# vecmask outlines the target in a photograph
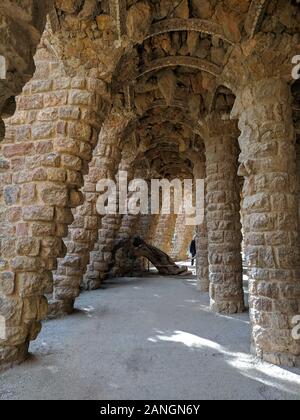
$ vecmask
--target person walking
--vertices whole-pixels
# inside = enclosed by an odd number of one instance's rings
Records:
[[[191,266],[194,266],[194,262],[196,255],[196,246],[195,235],[190,244],[189,252],[190,250],[191,260]]]

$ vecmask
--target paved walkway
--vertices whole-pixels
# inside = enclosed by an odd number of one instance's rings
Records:
[[[150,277],[110,280],[105,289],[82,294],[77,303],[77,313],[63,319],[45,322],[43,330],[38,340],[30,346],[34,356],[22,365],[0,375],[0,399],[287,399],[300,399],[300,370],[289,370],[259,362],[248,353],[250,340],[248,314],[233,316],[214,315],[209,311],[207,295],[202,296],[197,292],[194,279]]]

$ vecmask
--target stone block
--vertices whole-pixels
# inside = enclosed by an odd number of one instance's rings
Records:
[[[19,287],[19,292],[21,296],[28,296],[41,295],[45,293],[51,293],[52,289],[52,278],[51,273],[28,273],[17,273],[16,277]]]
[[[36,238],[19,238],[16,245],[17,253],[22,256],[38,256],[40,251],[40,240]]]
[[[33,143],[16,143],[18,144],[8,145],[4,145],[2,149],[3,155],[3,156],[7,158],[11,158],[17,156],[25,156],[30,154],[34,151],[34,147]]]
[[[23,110],[38,110],[43,108],[44,106],[44,98],[43,94],[34,94],[36,95],[24,96],[20,96],[19,100],[18,101],[18,109]]]
[[[15,273],[11,272],[1,272],[0,275],[0,293],[4,295],[10,295],[14,293],[15,287]]]
[[[52,221],[54,217],[54,209],[53,207],[45,206],[40,206],[37,205],[33,206],[23,207],[23,217],[25,221],[43,221],[47,222],[48,221]]]
[[[65,91],[58,91],[49,93],[43,95],[44,103],[44,107],[53,107],[66,105],[68,93]]]
[[[68,103],[71,105],[79,105],[88,106],[92,104],[94,99],[94,95],[92,93],[84,91],[78,90],[74,90],[69,93],[69,98]]]
[[[88,142],[91,140],[92,130],[90,126],[86,124],[84,124],[80,122],[70,122],[69,124],[68,131],[68,135],[72,138],[82,140]]]
[[[11,185],[12,186],[8,186],[4,187],[4,199],[7,206],[17,205],[20,195],[20,187]]]
[[[39,258],[36,257],[18,256],[14,258],[13,258],[11,262],[11,266],[14,271],[19,272],[33,271],[38,271],[42,268],[42,264]]]
[[[51,122],[40,122],[38,123],[33,125],[32,130],[32,137],[34,140],[37,139],[42,139],[51,138],[55,133],[55,125]]]
[[[49,80],[33,80],[31,83],[31,91],[33,94],[38,93],[46,92],[51,90],[52,86],[52,81],[51,79]]]
[[[50,205],[62,207],[64,207],[68,205],[68,191],[66,186],[62,185],[58,185],[54,183],[50,184],[46,183],[39,186],[39,191],[41,198],[45,204]]]

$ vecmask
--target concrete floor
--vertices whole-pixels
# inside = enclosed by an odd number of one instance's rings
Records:
[[[98,399],[258,399],[262,400],[283,399],[300,399],[300,369],[288,370],[260,362],[249,354],[249,322],[247,313],[235,316],[223,316],[210,313],[207,295],[201,296],[196,290],[195,279],[150,277],[110,280],[106,285],[106,289],[82,294],[77,303],[77,313],[63,319],[45,322],[43,330],[37,341],[31,345],[32,356],[25,364],[0,374],[0,399]]]

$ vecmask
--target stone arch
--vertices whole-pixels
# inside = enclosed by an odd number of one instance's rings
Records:
[[[171,19],[167,19],[160,22],[157,22],[151,25],[149,32],[144,39],[145,40],[151,37],[159,35],[168,32],[186,31],[190,31],[204,33],[212,35],[220,38],[230,44],[235,42],[229,39],[228,39],[224,33],[222,26],[215,22],[203,19],[192,18],[188,19],[173,18]]]
[[[56,269],[56,259],[64,257],[65,249],[62,239],[67,235],[67,226],[78,216],[69,232],[68,255],[59,265],[55,296],[71,302],[79,289],[79,280],[70,281],[76,273],[80,246],[87,243],[82,239],[88,230],[91,244],[97,235],[98,222],[87,208],[103,163],[106,175],[115,176],[119,157],[125,143],[100,138],[92,165],[89,165],[102,123],[113,106],[126,115],[122,128],[113,135],[126,137],[124,126],[153,109],[180,109],[196,122],[190,148],[183,154],[170,130],[160,137],[158,127],[164,128],[164,122],[155,121],[151,129],[141,128],[155,141],[138,155],[159,176],[196,172],[205,174],[207,185],[207,216],[212,309],[222,312],[237,312],[243,309],[238,241],[236,155],[237,126],[228,118],[233,102],[221,99],[232,97],[226,90],[230,86],[236,97],[231,117],[239,120],[241,148],[239,174],[245,178],[243,192],[245,251],[250,269],[250,301],[253,349],[260,357],[278,364],[299,364],[299,342],[291,339],[292,318],[299,307],[298,291],[299,251],[299,219],[295,202],[299,204],[299,190],[295,189],[295,179],[299,179],[299,141],[297,121],[293,121],[290,90],[292,57],[298,51],[299,11],[293,2],[287,2],[284,17],[280,5],[262,0],[235,2],[235,10],[221,2],[209,2],[208,11],[188,1],[173,10],[163,10],[162,2],[156,2],[154,8],[144,1],[128,5],[123,1],[109,2],[71,1],[41,2],[37,0],[4,1],[0,5],[1,26],[0,41],[7,29],[12,42],[0,42],[0,55],[5,58],[6,78],[0,80],[0,111],[5,117],[15,115],[7,124],[6,138],[1,145],[0,172],[1,187],[0,332],[0,363],[20,361],[25,357],[29,340],[36,338],[47,307],[44,294],[52,291],[51,271]],[[197,133],[205,140],[206,161],[199,159],[199,167],[189,165],[188,152],[194,151],[193,142]],[[34,71],[33,55],[45,26],[48,3],[52,6],[50,18],[53,35],[45,34],[44,44],[37,53],[37,68],[34,79],[26,85]],[[123,217],[119,234],[130,234],[133,221]],[[140,94],[151,97],[144,109],[133,101]],[[135,128],[134,147],[143,134]],[[16,112],[14,99],[24,87]],[[4,138],[4,125],[0,120],[0,139]],[[206,45],[199,47],[199,32]],[[78,214],[70,210],[83,204]],[[82,204],[82,184],[86,201]],[[91,249],[90,245],[84,249],[84,255]],[[168,91],[162,86],[168,81]]]
[[[127,237],[131,228],[130,227],[135,219],[133,216],[124,217],[109,215],[102,218],[102,225],[99,232],[98,239],[93,251],[90,254],[90,263],[87,268],[87,272],[84,276],[82,287],[85,289],[91,289],[98,288],[107,275],[108,269],[108,262],[111,256],[112,248],[114,244],[112,238],[121,239],[120,232],[118,235],[116,230],[121,229],[124,235],[126,231]],[[136,128],[136,124],[140,119],[133,115],[124,129],[121,139],[122,143],[126,142],[126,139],[133,137],[133,133]],[[129,159],[124,157],[120,165],[119,170],[129,169]],[[139,161],[145,158],[142,151],[138,155],[138,147],[135,156],[136,154],[136,161]],[[122,260],[120,259],[117,271],[120,275],[120,266]],[[161,139],[159,147],[161,151],[164,144]],[[142,223],[142,217],[138,223]],[[131,160],[135,157],[132,154]],[[186,126],[188,121],[190,122],[187,117]],[[178,118],[178,123],[181,121]],[[167,147],[168,142],[166,144]]]
[[[91,263],[85,276],[84,281],[91,289],[94,281],[94,273],[98,278],[98,283],[96,283],[97,288],[107,276],[109,274],[113,276],[122,276],[132,272],[133,266],[130,261],[126,261],[128,256],[126,251],[114,252],[115,247],[120,241],[131,237],[138,233],[142,219],[142,215],[129,214],[118,214],[111,219],[111,215],[108,215],[108,219],[112,222],[102,239],[99,242],[99,247],[94,255],[91,255]],[[128,183],[135,177],[139,175],[137,151],[132,148],[132,143],[127,142],[122,151],[122,157],[119,168],[119,172],[126,172]],[[103,238],[106,243],[103,247]],[[134,142],[134,137],[131,138]],[[93,271],[96,267],[96,272]],[[108,238],[108,244],[106,241]]]
[[[146,216],[137,219],[135,215],[119,216],[107,215],[102,221],[101,234],[99,231],[99,238],[94,250],[90,255],[90,263],[84,278],[84,288],[92,289],[100,286],[102,282],[106,277],[109,269],[109,264],[112,254],[111,254],[114,244],[113,237],[117,241],[134,234],[134,232],[143,235],[147,235],[147,231],[141,231],[142,227],[136,231],[131,230],[136,227],[137,222],[145,227],[150,228],[150,221]],[[122,256],[120,254],[115,262],[116,265],[113,270],[114,275],[118,274],[119,275],[124,274],[128,268]],[[147,167],[147,163],[143,164],[141,159],[149,158],[148,154],[145,158],[143,152],[139,158],[138,154],[135,159],[140,163],[143,168]],[[168,232],[168,240],[169,248],[171,245],[171,236],[173,235],[174,223]],[[168,142],[163,144],[163,140],[158,146],[160,151],[165,147],[169,148]],[[126,167],[126,159],[119,168],[124,170]],[[157,155],[161,154],[158,150],[157,153],[153,149],[153,152]],[[178,172],[178,167],[175,166],[175,173]],[[163,170],[165,169],[161,168],[161,174],[164,176]],[[168,166],[168,171],[173,169],[169,166]],[[178,216],[175,216],[174,220],[175,221]],[[117,234],[117,229],[121,230]]]
[[[159,59],[155,60],[145,67],[140,69],[140,70],[135,78],[139,78],[144,76],[150,73],[170,67],[182,66],[196,69],[207,72],[215,76],[220,75],[222,71],[220,67],[211,62],[196,57],[182,56],[183,57],[177,56],[170,56]]]
[[[263,15],[265,11],[268,4],[268,0],[253,0],[250,6],[245,24],[245,29],[247,33],[250,38],[253,38],[256,32],[257,33],[258,32],[263,19]]]

